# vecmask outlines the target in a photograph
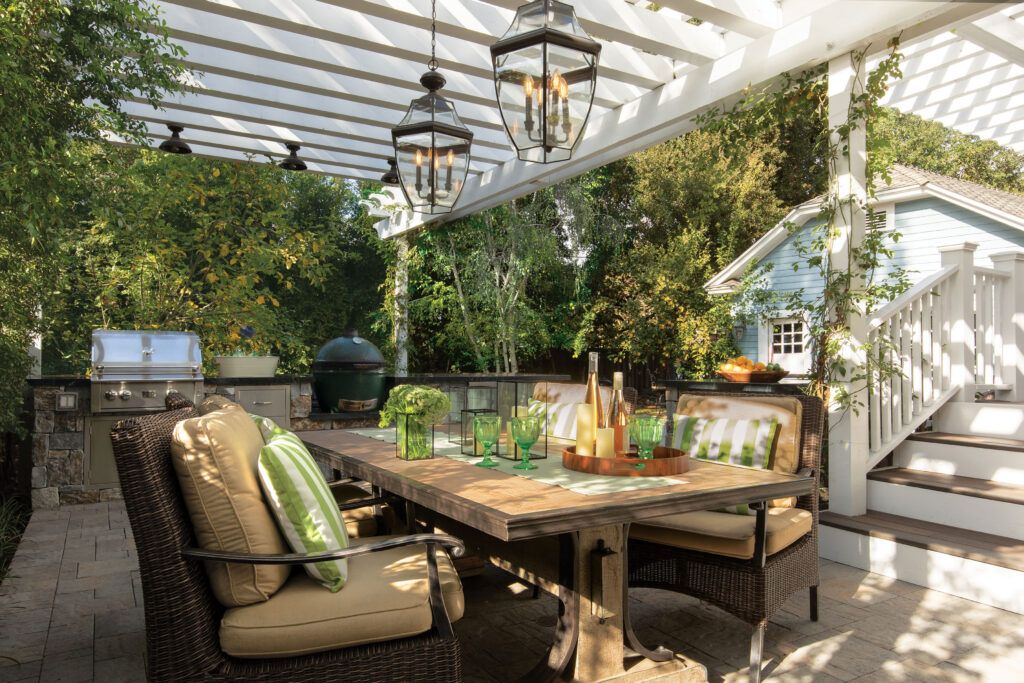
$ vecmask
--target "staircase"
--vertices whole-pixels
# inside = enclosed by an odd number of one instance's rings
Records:
[[[972,401],[976,390],[993,392],[997,397],[1024,400],[1018,366],[1024,363],[1024,298],[1015,295],[1024,271],[981,269],[964,252],[958,260],[944,258],[944,268],[879,312],[868,327],[870,342],[902,371],[891,377],[868,377],[867,446],[863,455],[862,514],[821,514],[820,552],[823,557],[1024,615],[1024,403],[1005,401]]]
[[[872,469],[867,476],[867,513],[853,517],[827,512],[821,516],[821,556],[1024,615],[1024,403],[949,403],[936,413],[932,431],[914,433],[898,445],[892,455],[892,465]]]

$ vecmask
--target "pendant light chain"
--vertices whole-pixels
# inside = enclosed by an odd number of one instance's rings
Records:
[[[431,58],[428,64],[428,69],[435,72],[438,68],[438,63],[436,59],[436,0],[432,0],[431,33]]]

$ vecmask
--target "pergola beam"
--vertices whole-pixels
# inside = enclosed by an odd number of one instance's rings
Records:
[[[721,28],[754,38],[759,38],[771,32],[781,25],[781,7],[773,0],[658,0],[658,5],[710,23]]]
[[[992,52],[1017,65],[1024,66],[1024,24],[1002,13],[998,13],[959,28],[958,33],[964,38]]]
[[[327,5],[315,0],[246,0],[244,7],[232,0],[161,0],[164,5],[177,5],[246,22],[253,25],[279,29],[293,33],[399,58],[425,65],[430,53],[429,32],[406,24]],[[600,76],[649,89],[656,87],[673,77],[671,63],[663,58],[634,50],[624,53],[613,45],[602,54]],[[451,40],[438,42],[438,57],[444,69],[486,79],[491,77],[490,52],[483,44],[464,40]]]
[[[692,64],[705,64],[746,42],[742,37],[732,37],[728,40],[720,34],[681,21],[667,23],[652,12],[637,8],[621,0],[588,0],[574,3],[574,8],[581,25],[596,39],[620,43],[642,50]],[[486,4],[512,10],[525,3],[520,0],[486,0]],[[507,17],[502,24],[492,26],[498,33],[491,35],[501,35],[508,26],[514,13],[506,11]],[[426,0],[415,0],[425,5],[430,6]]]
[[[631,103],[592,120],[570,161],[545,166],[512,160],[466,183],[458,208],[444,218],[450,220],[496,206],[548,184],[568,178],[695,128],[694,116],[708,108],[733,103],[749,84],[767,83],[783,72],[804,68],[871,43],[881,50],[890,36],[902,33],[908,40],[942,30],[945,26],[976,18],[1006,5],[1002,3],[917,2],[897,0],[876,6],[868,13],[853,0],[841,0],[802,18],[714,62],[695,69]],[[378,232],[385,238],[425,225],[424,216],[400,218],[393,229],[386,220],[378,223]]]

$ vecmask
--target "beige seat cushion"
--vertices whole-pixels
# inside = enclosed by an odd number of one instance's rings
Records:
[[[287,657],[407,637],[426,632],[431,628],[432,620],[428,599],[429,594],[425,545],[414,545],[368,554],[348,560],[349,576],[344,588],[334,594],[309,579],[304,573],[296,572],[284,587],[266,602],[227,610],[223,616],[220,629],[220,644],[223,651],[232,656],[246,658]],[[449,617],[453,622],[463,617],[464,599],[460,580],[447,556],[441,551],[437,555],[444,600]],[[351,546],[389,538],[383,536],[370,539],[354,539]]]
[[[700,511],[666,516],[631,526],[630,537],[669,546],[711,553],[739,559],[753,558],[755,542],[754,536],[756,517],[722,512]],[[766,524],[766,553],[772,555],[787,547],[811,531],[813,517],[810,512],[802,509],[778,507],[768,509]]]
[[[342,516],[346,523],[346,530],[350,539],[377,535],[380,531],[374,513],[374,506],[369,506],[352,510],[342,511]],[[339,504],[357,501],[372,496],[369,492],[355,484],[343,484],[331,488],[335,501]]]
[[[199,546],[205,549],[247,553],[285,553],[289,551],[265,503],[257,475],[257,462],[263,442],[259,429],[241,406],[235,404],[199,417],[182,421],[174,429],[171,446],[172,459]],[[287,566],[255,566],[238,564],[208,563],[207,569],[215,597],[223,604],[230,607],[265,601],[284,584],[290,572]]]

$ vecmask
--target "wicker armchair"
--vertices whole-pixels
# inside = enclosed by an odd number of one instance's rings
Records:
[[[799,475],[815,478],[814,493],[797,499],[797,506],[812,513],[811,531],[783,549],[771,555],[766,554],[766,510],[763,504],[757,506],[753,559],[738,559],[631,538],[629,542],[629,586],[666,589],[686,594],[713,604],[753,626],[750,655],[750,681],[760,681],[763,641],[768,620],[794,592],[804,588],[809,588],[811,621],[818,620],[817,590],[818,582],[818,490],[821,448],[825,423],[823,403],[815,397],[794,396],[802,405],[799,452]],[[734,393],[690,391],[686,393],[726,398],[757,399],[757,395]]]
[[[137,549],[144,596],[147,642],[147,678],[151,681],[395,681],[400,680],[461,681],[461,651],[445,610],[434,551],[442,547],[459,553],[462,543],[450,537],[426,534],[377,541],[318,556],[250,556],[194,550],[193,532],[170,459],[170,438],[176,423],[195,415],[193,407],[186,407],[118,422],[111,434],[121,485]],[[298,564],[330,558],[348,557],[402,545],[426,545],[432,630],[418,636],[299,656],[261,659],[232,658],[219,648],[218,631],[223,609],[213,596],[201,561]]]

